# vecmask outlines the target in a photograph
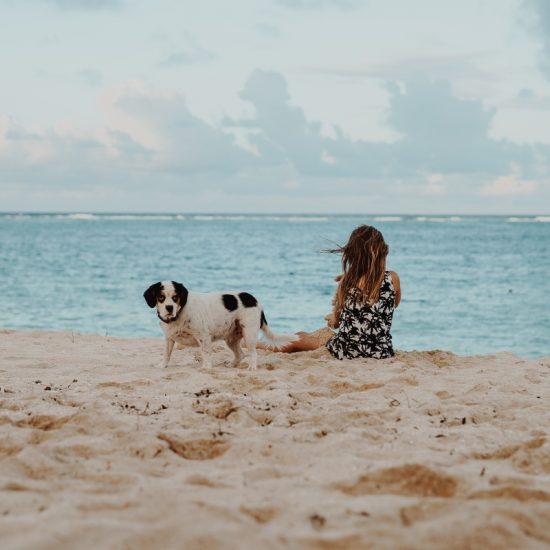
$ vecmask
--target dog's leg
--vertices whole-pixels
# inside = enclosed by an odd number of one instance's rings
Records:
[[[256,348],[257,336],[257,331],[252,333],[249,329],[245,331],[244,338],[247,349],[249,360],[249,364],[248,371],[255,371],[257,368],[257,352]]]
[[[172,338],[167,338],[165,342],[165,351],[164,353],[163,366],[168,368],[170,359],[173,349],[174,345],[174,340],[170,339]]]
[[[243,356],[241,348],[240,343],[241,338],[236,339],[232,336],[225,340],[225,341],[230,350],[234,353],[234,359],[231,366],[233,367],[237,367],[241,361]]]
[[[239,320],[236,320],[225,340],[226,343],[229,348],[234,354],[234,359],[232,363],[232,367],[237,367],[241,361],[243,356],[240,344],[242,337],[243,337],[242,326]]]
[[[201,366],[205,368],[212,368],[212,360],[211,356],[212,352],[212,341],[208,336],[200,340],[200,347],[202,354],[202,362]]]

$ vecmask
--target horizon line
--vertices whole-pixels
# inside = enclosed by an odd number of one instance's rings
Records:
[[[409,213],[387,212],[350,213],[336,212],[250,212],[228,211],[219,212],[205,211],[150,211],[134,210],[130,211],[104,210],[0,210],[0,215],[53,215],[79,214],[86,215],[146,215],[195,216],[199,215],[210,216],[331,216],[353,217],[368,216],[393,216],[397,217],[418,216],[473,217],[477,216],[508,217],[541,217],[550,216],[550,212],[546,213],[477,213],[421,212]]]

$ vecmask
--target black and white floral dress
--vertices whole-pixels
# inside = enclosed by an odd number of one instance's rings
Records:
[[[371,305],[359,299],[357,289],[352,289],[346,300],[340,316],[340,322],[338,332],[327,342],[326,346],[329,352],[338,359],[363,357],[386,358],[394,355],[392,339],[390,332],[395,304],[395,292],[390,272],[386,270],[381,287],[378,301]]]

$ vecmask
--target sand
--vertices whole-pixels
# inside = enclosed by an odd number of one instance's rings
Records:
[[[230,368],[230,352],[219,346],[211,369],[198,368],[194,349],[175,351],[171,368],[159,368],[163,339],[121,339],[82,334],[0,330],[0,548],[18,548],[374,548],[428,549],[433,548],[550,548],[550,357],[527,361],[507,352],[488,356],[462,357],[443,351],[401,352],[389,360],[336,361],[322,350],[291,355],[260,353],[258,372],[248,373],[245,362],[238,369]]]

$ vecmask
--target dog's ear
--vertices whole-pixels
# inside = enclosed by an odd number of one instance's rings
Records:
[[[183,308],[186,304],[188,297],[188,293],[189,293],[186,287],[182,284],[178,282],[172,281],[172,283],[177,294],[179,298],[181,307]]]
[[[149,307],[152,308],[156,306],[158,296],[159,296],[162,286],[161,282],[157,282],[149,287],[144,293],[143,295]]]

